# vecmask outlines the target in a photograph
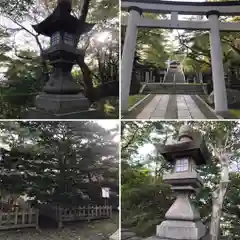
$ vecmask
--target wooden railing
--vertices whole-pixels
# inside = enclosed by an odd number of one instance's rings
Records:
[[[85,206],[83,207],[74,208],[72,209],[60,208],[60,215],[62,219],[63,222],[79,220],[87,220],[89,221],[93,219],[102,218],[106,218],[111,217],[112,213],[112,207],[110,206]]]
[[[81,207],[68,209],[66,208],[59,208],[59,213],[58,226],[61,227],[62,227],[64,222],[70,222],[74,221],[85,220],[89,221],[98,219],[109,218],[112,216],[112,206],[85,206]]]
[[[31,227],[38,228],[38,224],[39,212],[37,209],[30,208],[28,209],[20,210],[16,209],[15,211],[7,212],[1,212],[0,210],[0,230],[14,229],[25,228],[29,228]]]

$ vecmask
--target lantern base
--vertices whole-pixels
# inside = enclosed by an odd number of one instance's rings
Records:
[[[88,100],[82,93],[70,95],[56,95],[50,94],[42,93],[36,97],[36,107],[31,109],[28,113],[26,118],[31,119],[95,119],[104,118],[102,114],[95,109],[90,109],[90,104]]]
[[[156,236],[161,239],[166,239],[183,240],[187,240],[185,239],[192,240],[199,240],[203,237],[204,237],[206,233],[206,229],[202,222],[200,221],[193,222],[191,221],[170,221],[166,220],[161,223],[161,224],[157,226],[157,232]]]
[[[35,103],[37,108],[42,109],[48,112],[55,114],[59,114],[72,113],[80,111],[85,111],[89,109],[90,105],[90,104],[88,100],[82,93],[74,94],[55,94],[39,93],[41,94],[36,97],[36,103]]]
[[[104,118],[103,114],[99,113],[96,109],[90,109],[88,110],[71,113],[60,114],[56,114],[40,109],[35,108],[31,108],[27,114],[27,115],[23,117],[26,119],[104,119]]]

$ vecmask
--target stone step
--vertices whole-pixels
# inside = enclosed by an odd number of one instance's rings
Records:
[[[162,83],[160,84],[146,84],[145,88],[143,89],[143,93],[146,94],[152,93],[153,94],[176,94],[195,95],[204,95],[203,85],[204,86],[205,86],[204,84],[200,85],[188,84],[167,84]]]
[[[183,73],[182,72],[170,71],[166,74],[164,83],[173,83],[175,81],[177,83],[183,83],[185,82]]]
[[[187,90],[189,91],[183,90],[165,90],[157,89],[155,90],[144,90],[143,93],[146,94],[172,94],[187,95],[204,95],[204,91],[191,91]]]

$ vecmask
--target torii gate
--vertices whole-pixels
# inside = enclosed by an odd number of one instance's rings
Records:
[[[121,107],[123,112],[128,111],[128,98],[130,90],[131,79],[134,55],[136,46],[137,28],[157,28],[174,29],[203,30],[209,30],[210,36],[211,57],[212,71],[214,93],[215,113],[222,115],[228,112],[227,99],[224,77],[221,43],[219,31],[240,31],[240,23],[228,22],[223,22],[219,21],[219,16],[236,16],[240,15],[240,2],[235,1],[225,2],[181,2],[154,0],[121,0],[121,6],[122,10],[127,10],[129,14],[127,22],[127,27],[123,50],[121,66]],[[143,18],[142,12],[158,13],[167,14],[171,14],[171,20],[158,20]],[[178,20],[178,14],[191,15],[206,15],[208,19],[207,21],[188,21]]]

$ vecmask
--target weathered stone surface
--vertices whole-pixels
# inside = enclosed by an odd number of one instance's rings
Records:
[[[90,236],[89,240],[107,240],[107,238],[101,234],[96,234],[92,236]]]
[[[45,111],[41,109],[33,108],[31,108],[27,114],[27,115],[23,117],[26,119],[102,119],[106,117],[101,113],[98,111],[94,109],[84,110],[86,111],[81,111],[70,113],[59,114],[55,114]]]
[[[118,229],[115,233],[110,236],[110,240],[119,240],[119,236],[120,238],[119,234],[120,236],[119,231],[121,230]]]
[[[141,240],[142,238],[137,237],[135,233],[134,234],[131,230],[125,229],[121,229],[121,240]]]
[[[183,195],[179,195],[176,200],[167,212],[165,216],[166,219],[171,220],[169,219],[178,220],[186,220],[191,221],[200,220],[200,215],[198,211],[195,207],[191,202],[191,201],[187,195],[188,194],[181,194]]]
[[[201,221],[194,222],[190,221],[172,221],[174,220],[168,221],[162,221],[161,225],[157,226],[157,237],[162,238],[181,240],[198,240],[202,238],[205,235],[206,231],[205,227]]]
[[[87,109],[91,106],[88,100],[82,93],[69,95],[58,95],[42,93],[36,98],[36,107],[40,109],[44,109],[45,111],[55,113],[53,114],[58,114],[75,112],[85,110],[89,110]]]

